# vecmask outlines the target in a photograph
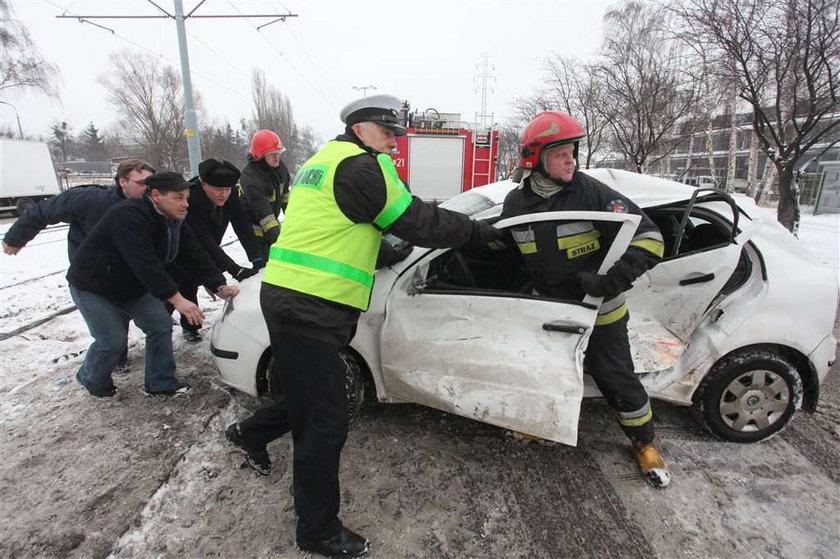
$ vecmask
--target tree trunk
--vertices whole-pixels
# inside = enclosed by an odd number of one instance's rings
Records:
[[[754,199],[755,199],[757,205],[760,204],[765,193],[770,193],[778,175],[776,166],[769,158],[765,165],[761,181],[758,184]]]
[[[798,235],[798,231],[800,219],[799,192],[799,185],[797,180],[791,167],[785,167],[777,170],[779,177],[779,201],[777,211],[777,219],[784,227],[791,231],[794,235]]]

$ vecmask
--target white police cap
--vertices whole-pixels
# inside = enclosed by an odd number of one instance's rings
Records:
[[[402,103],[396,96],[381,94],[365,97],[351,102],[341,110],[340,115],[342,122],[349,126],[361,122],[373,122],[394,129],[397,136],[405,135],[406,131],[399,123],[399,114]]]

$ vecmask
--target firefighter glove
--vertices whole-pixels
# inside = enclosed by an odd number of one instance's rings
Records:
[[[256,266],[249,268],[238,266],[230,272],[233,278],[240,282],[244,280],[257,274],[259,270]]]
[[[473,222],[473,228],[470,240],[470,244],[475,245],[485,245],[491,242],[500,240],[502,236],[502,232],[491,225],[491,224],[485,221],[478,220]]]
[[[269,245],[273,245],[277,241],[280,231],[280,227],[275,225],[264,232],[263,238],[265,243]]]
[[[414,245],[405,241],[402,241],[394,245],[394,255],[390,263],[390,264],[394,264],[402,261],[406,259],[413,251]]]
[[[590,271],[581,271],[576,276],[580,282],[583,289],[589,296],[598,297],[611,298],[616,296],[624,291],[623,286],[624,282],[618,281],[613,277],[608,274],[604,275],[597,274]]]
[[[256,258],[252,260],[251,261],[254,269],[260,269],[266,266],[266,265],[265,261],[261,258]]]

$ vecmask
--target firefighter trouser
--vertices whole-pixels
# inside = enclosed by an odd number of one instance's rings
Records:
[[[650,405],[646,391],[634,369],[631,354],[627,329],[629,314],[612,324],[595,327],[588,343],[584,361],[584,370],[592,376],[602,394],[616,413],[620,424],[626,435],[634,442],[644,444],[652,441],[654,437],[654,430]]]

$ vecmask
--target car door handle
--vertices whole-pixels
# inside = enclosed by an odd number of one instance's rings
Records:
[[[553,331],[577,334],[581,334],[586,333],[587,327],[576,323],[560,320],[543,323],[542,328],[547,331]]]
[[[679,285],[682,286],[703,283],[713,280],[715,277],[715,273],[709,273],[703,274],[686,278],[679,281]]]

